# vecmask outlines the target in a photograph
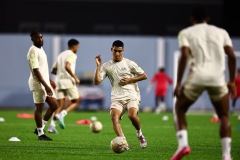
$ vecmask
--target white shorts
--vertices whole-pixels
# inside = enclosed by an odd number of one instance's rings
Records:
[[[130,100],[124,100],[112,101],[110,109],[115,108],[121,112],[125,111],[123,110],[128,110],[128,109],[133,107],[137,109],[138,112],[139,109],[140,101],[136,99],[137,100],[133,100],[129,99]]]
[[[45,90],[41,89],[42,90],[34,90],[33,93],[33,99],[34,103],[45,103],[47,96],[48,96]],[[50,97],[56,98],[55,92],[54,92],[52,88],[53,95]]]
[[[183,91],[184,95],[191,100],[195,101],[205,90],[207,91],[210,98],[212,102],[218,101],[224,96],[228,93],[228,89],[226,84],[222,86],[205,86],[193,84],[187,83],[184,86]]]
[[[79,99],[79,92],[77,87],[75,85],[74,87],[67,89],[59,89],[56,91],[57,99],[64,99],[67,95],[69,99],[69,100],[78,99]]]

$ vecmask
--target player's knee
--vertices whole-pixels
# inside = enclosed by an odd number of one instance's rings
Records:
[[[79,104],[80,100],[81,99],[75,99],[71,100],[71,103]]]
[[[129,113],[128,116],[130,120],[136,119],[138,117],[136,113]]]

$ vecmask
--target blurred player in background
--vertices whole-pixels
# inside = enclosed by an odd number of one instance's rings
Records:
[[[235,78],[236,94],[237,95],[233,98],[232,103],[232,109],[231,113],[233,114],[235,109],[236,103],[236,102],[240,97],[240,68],[238,68],[237,72],[237,76]]]
[[[165,97],[166,97],[169,84],[172,85],[172,80],[165,72],[165,68],[159,68],[159,71],[153,75],[153,76],[150,83],[147,88],[147,93],[149,93],[150,92],[153,85],[156,84],[155,89],[155,113],[158,114],[162,111],[165,111],[166,109]]]
[[[30,48],[27,55],[27,58],[31,72],[30,73],[29,82],[28,80],[30,90],[33,92],[33,100],[35,104],[35,109],[34,116],[37,128],[35,129],[34,133],[38,135],[38,140],[45,140],[49,141],[53,139],[46,136],[44,132],[44,128],[48,121],[51,117],[54,112],[57,108],[57,102],[55,94],[51,84],[54,85],[54,82],[50,80],[49,75],[49,71],[47,57],[45,52],[42,46],[43,46],[43,36],[40,32],[32,31],[30,35],[32,40],[33,44]],[[47,102],[49,106],[44,115],[43,120],[42,118],[42,114],[44,107],[44,103]]]
[[[221,138],[222,150],[222,160],[231,160],[231,130],[229,118],[229,93],[233,98],[235,95],[235,84],[234,82],[236,66],[236,60],[233,49],[232,42],[229,35],[225,30],[212,25],[207,24],[208,20],[207,10],[202,7],[196,7],[193,11],[191,17],[192,23],[193,25],[180,31],[178,37],[181,54],[179,61],[176,86],[174,93],[177,98],[174,110],[174,118],[177,132],[176,134],[178,141],[178,148],[171,159],[174,160],[179,160],[184,156],[191,152],[188,142],[187,126],[186,113],[191,105],[196,101],[203,91],[207,91],[216,112],[220,120],[220,126],[219,133]],[[190,71],[182,87],[182,80],[187,62],[189,62]],[[229,80],[227,84],[225,78],[225,56],[227,56],[228,67],[229,71]]]
[[[57,59],[53,65],[51,73],[55,75],[56,75],[56,92],[58,103],[58,108],[55,112],[51,121],[51,123],[48,129],[48,131],[52,133],[56,133],[58,132],[56,128],[56,121],[59,120],[59,124],[62,129],[64,129],[65,128],[64,117],[71,111],[78,107],[80,101],[79,92],[77,86],[80,82],[79,78],[75,75],[75,71],[77,56],[77,52],[79,48],[79,43],[80,42],[75,39],[70,39],[68,42],[68,49],[62,52],[58,55]],[[64,109],[66,98],[67,96],[71,102],[65,109]]]
[[[95,61],[96,59],[96,68],[94,78],[94,84],[97,85],[101,83],[107,76],[112,84],[111,101],[110,114],[113,125],[113,128],[117,136],[125,137],[123,130],[119,121],[121,120],[124,113],[126,111],[128,112],[128,116],[136,130],[136,133],[139,141],[142,148],[147,148],[147,142],[141,130],[140,120],[138,116],[139,107],[140,101],[140,93],[137,82],[147,79],[147,76],[141,68],[134,62],[130,60],[123,57],[124,49],[124,43],[119,40],[113,41],[112,48],[111,48],[113,59],[105,63],[101,67],[102,61],[100,55],[96,56]],[[129,144],[126,149],[126,150],[130,150]]]

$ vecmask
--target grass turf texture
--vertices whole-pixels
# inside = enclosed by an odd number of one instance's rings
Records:
[[[58,125],[57,128],[59,132],[58,134],[45,133],[54,140],[52,141],[38,141],[36,136],[33,132],[35,128],[35,124],[34,119],[21,119],[17,118],[17,113],[28,113],[33,114],[33,110],[0,110],[0,117],[4,118],[6,122],[0,122],[0,160],[28,160],[40,159],[44,160],[61,159],[69,159],[73,160],[77,159],[86,160],[106,160],[110,159],[119,160],[153,160],[157,159],[162,160],[169,160],[177,148],[177,144],[173,122],[173,117],[172,113],[161,113],[160,115],[156,115],[153,113],[139,113],[143,132],[148,142],[148,145],[146,149],[141,148],[137,139],[135,131],[131,123],[126,114],[124,116],[121,122],[125,135],[132,150],[119,154],[114,153],[110,148],[110,141],[116,137],[112,127],[108,111],[91,112],[75,111],[69,113],[65,118],[66,129],[62,130]],[[218,133],[218,129],[219,123],[210,123],[211,114],[200,115],[196,114],[187,114],[188,123],[189,143],[192,151],[191,154],[183,159],[190,160],[221,160],[221,144]],[[231,115],[232,139],[232,148],[231,152],[234,160],[240,160],[240,131],[238,127],[240,123],[236,115]],[[91,116],[96,116],[103,125],[103,130],[98,133],[92,133],[89,128],[89,125],[77,125],[75,122],[82,119],[90,119]],[[12,137],[17,137],[22,141],[18,142],[7,141]],[[170,120],[163,121],[161,117],[168,114]],[[49,122],[45,128],[46,132]]]

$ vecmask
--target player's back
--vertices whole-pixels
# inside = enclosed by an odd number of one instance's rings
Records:
[[[65,64],[68,57],[71,53],[71,52],[70,50],[66,50],[62,52],[58,55],[57,60],[57,77],[60,79],[65,79],[69,77],[67,71],[66,73]]]
[[[194,76],[190,79],[195,83],[198,83],[210,85],[222,85],[224,82],[225,76],[224,78],[225,64],[225,56],[224,45],[233,45],[226,31],[213,25],[209,25],[205,23],[200,23],[202,24],[197,24],[193,26],[189,27],[181,32],[180,31],[180,35],[185,37],[183,44],[190,48],[190,54],[189,58],[190,62],[190,74]]]

